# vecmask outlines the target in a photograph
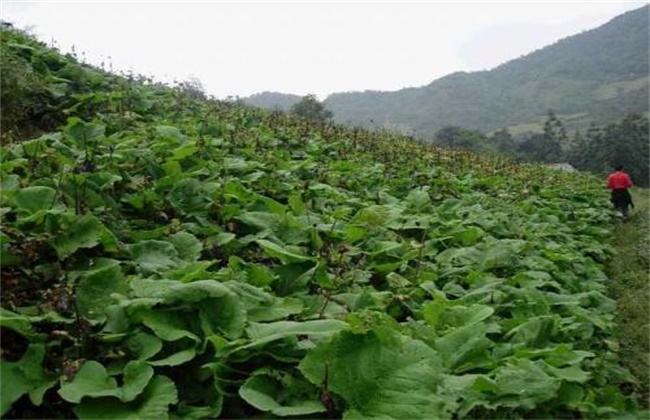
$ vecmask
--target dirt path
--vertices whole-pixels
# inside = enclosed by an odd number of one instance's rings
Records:
[[[617,301],[619,310],[617,320],[622,362],[639,382],[637,389],[641,403],[646,407],[650,407],[650,191],[638,189],[632,191],[635,207],[630,220],[625,223],[618,221],[614,234],[613,243],[617,253],[607,267],[608,273],[612,281],[612,295]]]

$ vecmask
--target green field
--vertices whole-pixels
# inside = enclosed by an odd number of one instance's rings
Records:
[[[286,114],[252,109],[230,102],[211,101],[190,87],[172,88],[130,75],[118,76],[79,64],[74,57],[62,56],[19,32],[3,29],[1,56],[13,66],[3,66],[3,142],[0,192],[2,284],[2,371],[0,413],[5,418],[410,418],[647,418],[638,401],[641,385],[637,332],[619,336],[620,323],[640,317],[638,295],[625,299],[627,271],[612,266],[614,251],[628,248],[625,231],[641,222],[615,227],[601,179],[416,143],[398,134],[313,124]],[[629,281],[641,280],[640,267]],[[609,243],[615,230],[620,242]]]

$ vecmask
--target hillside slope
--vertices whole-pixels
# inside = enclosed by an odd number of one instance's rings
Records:
[[[11,111],[12,132],[5,135],[0,169],[1,347],[0,415],[7,418],[410,418],[570,418],[631,417],[638,414],[629,374],[619,366],[615,341],[615,303],[608,295],[604,264],[611,252],[609,206],[599,180],[585,174],[571,174],[416,143],[402,136],[327,125],[313,125],[288,115],[243,107],[236,103],[205,100],[193,90],[170,88],[132,77],[124,78],[81,65],[72,57],[63,57],[19,32],[3,30],[0,42],[2,57],[15,65],[2,71],[13,80],[3,92],[3,111]]]
[[[630,112],[648,113],[649,40],[650,32],[648,5],[624,14],[597,28],[561,40],[556,43],[487,71],[467,73],[459,72],[441,78],[426,86],[390,92],[373,91],[340,93],[331,94],[325,101],[326,106],[334,112],[336,121],[366,127],[384,126],[411,132],[415,130],[419,135],[430,137],[444,125],[455,125],[487,131],[513,126],[517,132],[544,121],[549,109],[553,109],[563,120],[568,129],[585,128],[592,122],[601,126],[618,119]],[[254,105],[267,107],[280,97],[284,106],[297,98],[287,95],[265,93],[244,100]]]

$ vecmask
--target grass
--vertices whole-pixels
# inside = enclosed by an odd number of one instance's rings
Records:
[[[635,206],[633,214],[628,222],[618,222],[614,233],[613,244],[617,252],[608,265],[608,273],[612,281],[611,289],[613,297],[617,300],[618,310],[619,340],[621,348],[621,358],[624,365],[638,381],[637,390],[641,404],[648,409],[650,405],[650,255],[650,190],[634,189],[632,193]]]
[[[619,94],[623,94],[634,90],[646,88],[648,84],[648,77],[642,77],[634,80],[627,80],[610,83],[598,87],[594,92],[594,98],[597,100],[604,100],[616,98]]]

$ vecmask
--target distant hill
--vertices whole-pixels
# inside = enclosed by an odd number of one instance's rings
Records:
[[[616,17],[600,27],[569,37],[522,57],[505,63],[489,71],[454,73],[436,80],[426,86],[389,92],[373,91],[337,93],[330,95],[325,101],[327,108],[334,112],[336,121],[368,127],[383,126],[410,132],[415,131],[418,135],[429,137],[446,124],[488,131],[509,127],[515,134],[541,127],[549,109],[553,109],[569,129],[586,127],[592,122],[601,125],[618,119],[628,112],[648,113],[649,77],[649,7],[645,6]],[[294,95],[272,94],[267,92],[244,100],[251,104],[267,107],[277,98],[276,106],[285,109],[300,98]]]

